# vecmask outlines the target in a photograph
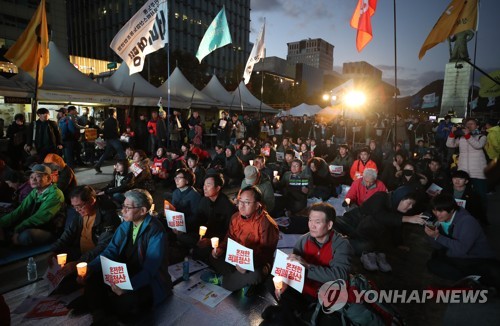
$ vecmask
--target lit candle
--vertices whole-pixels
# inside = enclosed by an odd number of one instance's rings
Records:
[[[58,266],[59,264],[62,268],[66,263],[67,259],[67,254],[65,253],[61,254],[58,254],[57,257]]]
[[[280,276],[275,276],[273,277],[273,281],[276,291],[277,289],[278,295],[278,300],[280,298],[281,290],[283,286],[283,278]]]
[[[349,198],[345,198],[345,201],[349,207],[351,200],[350,198]]]
[[[199,229],[200,240],[206,233],[207,229],[208,228],[204,226],[200,226]]]
[[[278,177],[278,171],[273,171],[273,175],[274,177]]]
[[[254,160],[249,160],[250,167],[251,166],[253,166]]]
[[[85,262],[81,262],[76,265],[77,269],[78,276],[82,277],[86,277],[85,276],[87,272],[87,263]]]
[[[211,243],[213,248],[216,249],[218,246],[219,242],[219,238],[218,237],[214,237],[212,238],[211,239]]]

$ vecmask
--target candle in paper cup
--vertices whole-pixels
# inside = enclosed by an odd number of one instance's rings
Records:
[[[349,198],[345,198],[345,203],[346,201],[347,205],[350,205],[351,199]]]
[[[81,262],[76,265],[77,269],[78,276],[82,277],[86,277],[85,276],[87,272],[87,263],[85,262]]]
[[[275,288],[275,289],[280,290],[282,289],[283,285],[283,278],[280,276],[274,276],[273,279],[274,284]]]
[[[204,226],[200,226],[199,229],[199,233],[200,237],[203,237],[206,233],[207,229],[208,228]]]
[[[212,238],[211,239],[211,243],[213,248],[216,249],[218,247],[219,243],[219,239],[218,237],[214,237]]]
[[[278,171],[273,171],[273,175],[274,177],[278,177]]]
[[[62,268],[66,263],[67,257],[67,254],[65,253],[61,254],[58,254],[57,256],[57,260],[58,266],[59,264]]]
[[[250,167],[251,166],[253,166],[254,160],[249,160]]]

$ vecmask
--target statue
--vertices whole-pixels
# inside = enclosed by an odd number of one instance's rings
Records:
[[[465,60],[469,60],[467,44],[474,36],[474,30],[466,30],[456,34],[449,38],[450,44],[450,62],[455,62]],[[451,50],[451,42],[454,42],[453,50]]]

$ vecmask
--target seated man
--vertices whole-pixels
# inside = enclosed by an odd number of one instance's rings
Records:
[[[350,172],[350,176],[353,181],[357,179],[362,178],[363,172],[366,168],[372,168],[378,171],[378,167],[374,161],[370,159],[370,150],[367,148],[362,148],[359,153],[358,155],[358,159],[354,161],[351,167]]]
[[[233,291],[262,282],[269,273],[271,269],[273,260],[273,256],[276,249],[279,237],[279,231],[278,226],[263,207],[262,195],[259,189],[255,185],[244,189],[240,192],[238,200],[238,212],[233,215],[229,227],[227,235],[217,248],[213,250],[209,261],[216,271],[217,276],[210,272],[202,273],[202,279],[209,282],[220,285],[228,290]],[[228,237],[242,245],[253,250],[254,272],[247,271],[239,266],[236,267],[225,262],[225,257]]]
[[[303,265],[306,269],[303,292],[299,293],[293,289],[289,289],[287,284],[283,282],[283,287],[279,293],[274,290],[274,285],[270,285],[278,301],[278,306],[268,307],[261,316],[266,320],[272,319],[281,315],[288,324],[293,324],[294,315],[295,311],[302,313],[307,310],[311,303],[317,303],[318,290],[325,282],[340,279],[347,280],[350,272],[353,250],[347,239],[333,229],[336,213],[334,207],[327,203],[318,203],[311,206],[309,214],[309,232],[302,236],[295,246],[293,253],[287,258],[292,261],[296,261]]]
[[[312,184],[312,180],[311,176],[302,171],[302,161],[299,159],[293,159],[291,166],[291,170],[284,174],[280,180],[276,176],[273,181],[277,189],[281,189],[283,192],[283,196],[278,199],[276,203],[276,210],[279,211],[283,209],[294,214],[304,209],[307,205],[307,198]]]
[[[205,179],[203,188],[204,194],[199,203],[198,214],[197,219],[201,225],[206,226],[207,230],[205,235],[198,243],[194,250],[194,255],[207,262],[211,249],[211,237],[217,237],[221,240],[226,236],[231,218],[236,211],[236,208],[226,195],[221,191],[224,185],[224,180],[221,173],[207,175]]]
[[[50,247],[53,254],[49,256],[49,265],[56,254],[67,253],[67,264],[62,268],[68,273],[72,273],[77,271],[76,264],[80,262],[89,262],[100,255],[100,254],[107,246],[121,221],[117,215],[115,206],[111,201],[102,199],[96,196],[96,192],[89,186],[86,185],[82,186],[77,186],[70,194],[71,203],[77,214],[69,226],[64,231],[60,238]]]
[[[133,189],[125,193],[125,199],[122,211],[124,221],[120,224],[111,241],[101,255],[109,259],[126,264],[133,290],[124,290],[114,285],[109,286],[104,284],[100,257],[96,257],[88,266],[88,272],[85,280],[85,298],[90,310],[100,310],[107,314],[112,313],[118,315],[119,319],[130,321],[146,314],[148,310],[159,304],[172,294],[172,284],[168,269],[168,246],[167,235],[164,228],[159,219],[152,217],[149,213],[153,200],[152,196],[144,189]],[[93,322],[99,322],[95,317]]]
[[[432,213],[437,217],[438,225],[426,225],[424,229],[436,249],[427,264],[429,271],[441,277],[456,281],[469,275],[481,275],[479,282],[488,286],[493,286],[500,291],[500,261],[496,260],[496,255],[488,243],[487,239],[481,227],[475,218],[466,210],[458,206],[452,194],[443,194],[438,195],[431,200]]]
[[[59,190],[55,184],[52,184],[51,169],[44,165],[38,164],[33,166],[29,181],[33,189],[29,194],[22,202],[20,206],[10,213],[0,218],[0,228],[8,228],[7,231],[3,236],[12,235],[12,242],[16,245],[28,246],[47,243],[57,238],[63,230],[65,218],[62,213],[62,209],[64,204],[64,196],[61,190]]]
[[[266,165],[266,159],[264,155],[260,154],[255,157],[253,166],[254,166],[258,169],[260,173],[265,175],[270,179],[268,180],[272,180],[273,176],[273,170]]]
[[[370,168],[368,168],[363,171],[363,177],[359,179],[354,180],[350,188],[345,197],[345,202],[346,206],[353,205],[359,206],[369,198],[375,193],[380,191],[387,192],[387,189],[383,182],[377,179],[377,170]]]

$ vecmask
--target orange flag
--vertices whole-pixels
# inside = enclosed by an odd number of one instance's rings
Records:
[[[12,47],[6,52],[5,57],[12,62],[35,78],[36,78],[36,71],[38,66],[38,86],[41,86],[43,81],[43,70],[49,63],[49,50],[48,46],[49,42],[45,4],[45,0],[42,0],[30,22],[27,27]]]
[[[427,50],[444,41],[449,37],[460,32],[471,29],[476,31],[477,23],[477,0],[452,0],[440,17],[427,37],[419,52],[419,58],[421,61]]]
[[[376,10],[377,0],[359,0],[352,17],[350,23],[351,27],[357,29],[356,46],[358,52],[361,52],[364,47],[371,41],[372,37],[371,18],[374,14]]]

